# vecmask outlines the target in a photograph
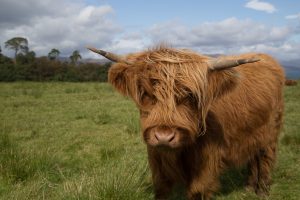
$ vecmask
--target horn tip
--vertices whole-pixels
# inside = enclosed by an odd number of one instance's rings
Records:
[[[90,46],[86,46],[87,49],[93,51],[97,49],[95,48]]]
[[[249,59],[249,63],[256,62],[260,61],[261,59],[257,57],[254,57]]]
[[[107,52],[104,51],[99,49],[93,48],[95,47],[86,46],[86,48],[93,52],[101,55],[105,57],[106,57]]]

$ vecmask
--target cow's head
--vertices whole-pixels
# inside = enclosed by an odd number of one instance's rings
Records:
[[[109,82],[121,93],[126,96],[130,96],[136,104],[140,111],[140,118],[143,136],[147,145],[154,147],[176,149],[193,143],[199,135],[204,134],[206,129],[205,124],[205,119],[211,102],[225,91],[230,89],[236,82],[235,70],[230,68],[246,63],[254,62],[258,59],[238,59],[234,60],[222,59],[215,59],[197,54],[186,50],[179,50],[163,47],[139,53],[132,54],[125,57],[121,57],[114,54],[92,48],[89,49],[106,57],[115,62],[109,71]],[[218,71],[223,71],[222,75],[217,76]]]

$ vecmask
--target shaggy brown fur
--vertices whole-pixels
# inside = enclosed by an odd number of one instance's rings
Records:
[[[139,53],[128,55],[127,59],[132,64],[124,63],[117,63],[112,66],[109,72],[109,81],[121,93],[132,98],[140,110],[142,131],[144,140],[147,145],[149,161],[155,190],[155,199],[165,199],[173,186],[178,183],[183,184],[186,188],[188,199],[210,199],[212,195],[219,187],[218,177],[228,168],[234,166],[239,167],[247,164],[249,168],[248,186],[259,194],[267,194],[270,183],[270,173],[275,161],[277,142],[282,122],[283,104],[282,90],[284,83],[284,72],[278,63],[268,55],[253,53],[229,57],[233,58],[249,58],[254,56],[260,58],[259,62],[242,65],[238,67],[217,71],[212,71],[207,63],[208,57],[186,50],[179,50],[163,47]]]

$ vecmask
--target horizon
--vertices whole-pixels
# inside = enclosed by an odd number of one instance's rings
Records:
[[[14,37],[25,37],[29,43],[29,49],[34,51],[38,56],[47,55],[52,48],[59,49],[62,57],[67,57],[75,50],[79,50],[83,58],[90,59],[99,58],[100,57],[84,48],[87,45],[122,54],[144,50],[163,42],[177,48],[187,48],[205,54],[238,54],[248,52],[261,52],[270,54],[282,62],[300,60],[300,2],[289,0],[284,2],[277,0],[234,0],[226,4],[221,4],[215,0],[208,2],[192,0],[184,3],[178,0],[160,2],[156,0],[149,2],[142,2],[135,0],[123,2],[112,0],[51,0],[38,1],[34,0],[26,0],[26,2],[20,2],[16,0],[1,0],[0,17],[0,44],[4,55],[12,56],[13,52],[3,47],[5,42]]]

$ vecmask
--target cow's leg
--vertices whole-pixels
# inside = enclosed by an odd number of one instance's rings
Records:
[[[258,156],[257,162],[258,160],[258,180],[257,184],[256,193],[260,196],[264,196],[268,195],[271,183],[271,172],[275,163],[276,159],[276,153],[278,136],[282,127],[283,104],[279,104],[279,108],[273,116],[270,121],[269,128],[266,133],[269,137],[269,142],[261,148],[259,152],[257,158]]]
[[[215,192],[219,189],[219,185],[220,185],[218,178],[219,174],[215,170],[204,167],[207,169],[201,169],[201,174],[193,178],[187,189],[187,193],[188,197],[189,200],[207,200],[211,199],[214,193]]]
[[[155,198],[156,200],[167,199],[171,192],[174,185],[174,182],[170,180],[165,176],[162,174],[157,173],[153,173],[153,170],[152,173],[152,178],[154,190]]]
[[[271,182],[271,171],[274,165],[276,158],[276,149],[278,136],[280,132],[282,124],[282,105],[279,105],[280,108],[271,115],[270,120],[267,124],[260,129],[253,133],[252,134],[257,136],[259,139],[257,142],[257,146],[259,146],[255,154],[248,164],[248,175],[249,175],[247,183],[247,190],[254,191],[259,195],[262,196],[268,195]]]
[[[271,172],[275,159],[275,153],[272,152],[271,148],[267,148],[267,150],[262,150],[249,162],[248,167],[248,175],[249,175],[246,189],[250,191],[255,191],[259,196],[263,196],[268,195],[269,190],[271,182]]]
[[[257,184],[256,193],[260,196],[264,196],[268,195],[271,183],[271,172],[275,162],[276,156],[276,142],[275,144],[268,146],[268,147],[261,150],[258,156],[258,180]]]
[[[210,195],[206,194],[206,195],[199,193],[195,194],[193,196],[189,197],[189,200],[210,200],[212,195]]]
[[[271,172],[275,162],[276,156],[276,144],[274,141],[274,144],[270,144],[266,147],[265,148],[261,148],[257,154],[253,157],[248,164],[248,176],[249,174],[247,185],[247,190],[254,191],[260,196],[264,196],[268,195],[270,187],[271,181]]]
[[[169,195],[171,192],[173,186],[173,182],[165,179],[165,178],[156,176],[153,180],[154,191],[155,195],[155,199],[158,200],[167,199]]]
[[[152,172],[152,178],[154,190],[155,198],[157,200],[167,199],[170,194],[174,184],[174,182],[172,181],[167,177],[165,175],[159,168],[155,168],[150,166],[150,168]]]
[[[246,189],[249,191],[256,191],[258,183],[258,158],[259,160],[258,156],[255,156],[249,161],[248,166],[248,178],[247,185]]]
[[[193,186],[189,187],[188,192],[188,199],[191,200],[210,200],[215,192],[216,192],[219,187],[219,181],[215,180],[211,180],[203,185],[201,180],[197,180],[199,181],[193,183]],[[204,180],[207,181],[209,180]]]
[[[197,193],[191,196],[188,196],[188,199],[191,200],[210,200],[212,198],[212,194],[207,194]]]

